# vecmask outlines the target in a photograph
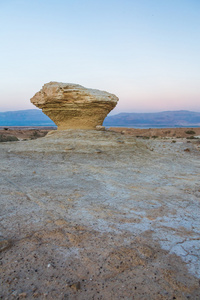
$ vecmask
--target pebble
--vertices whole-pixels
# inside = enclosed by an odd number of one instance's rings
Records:
[[[19,296],[18,294],[19,298],[26,298],[27,294],[28,293],[22,292],[24,293],[20,293]]]
[[[80,282],[78,282],[71,284],[70,287],[71,288],[76,291],[80,290],[81,287]]]

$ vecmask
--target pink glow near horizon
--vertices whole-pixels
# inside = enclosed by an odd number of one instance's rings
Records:
[[[42,85],[50,81],[70,82],[80,84],[86,87],[103,90],[113,93],[119,97],[119,103],[112,113],[127,112],[152,112],[170,110],[181,110],[200,111],[200,23],[199,19],[200,1],[164,1],[156,0],[152,2],[148,0],[140,1],[105,0],[99,1],[86,0],[66,1],[62,0],[52,1],[22,1],[3,1],[0,5],[0,27],[1,50],[0,57],[1,61],[0,90],[0,111],[19,110],[36,108],[30,103],[30,98],[41,89]]]

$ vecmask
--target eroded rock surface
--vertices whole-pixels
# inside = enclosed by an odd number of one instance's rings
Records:
[[[31,102],[43,111],[47,116],[51,118],[58,127],[59,130],[70,129],[93,129],[97,126],[102,124],[104,120],[107,115],[116,105],[119,99],[114,95],[107,92],[94,89],[89,89],[77,84],[55,82],[51,82],[44,85],[42,89],[31,98]]]
[[[83,300],[87,299],[142,300],[200,299],[200,251],[199,247],[200,237],[200,209],[199,205],[200,193],[199,152],[192,143],[177,139],[176,143],[164,139],[148,140],[139,139],[114,132],[90,130],[66,130],[51,132],[43,138],[27,141],[0,143],[0,150],[0,239],[1,250],[0,255],[0,299],[58,299]],[[185,152],[186,147],[191,151]]]

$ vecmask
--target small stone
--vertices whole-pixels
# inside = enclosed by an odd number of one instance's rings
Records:
[[[76,148],[72,147],[69,147],[65,148],[65,151],[74,150]]]
[[[15,297],[18,295],[18,291],[13,291],[11,295]]]
[[[186,152],[190,152],[190,150],[191,149],[187,148],[183,150]]]
[[[105,126],[97,125],[96,128],[96,130],[101,131],[105,131]]]
[[[122,143],[123,145],[124,141],[121,140],[117,140],[118,143]]]
[[[26,298],[27,294],[28,293],[22,292],[24,293],[20,293],[19,296],[18,294],[19,298]]]
[[[0,237],[0,252],[5,250],[11,247],[12,246],[12,242],[9,240],[1,236]]]
[[[102,153],[102,150],[100,149],[96,149],[96,153]]]
[[[76,291],[80,290],[81,287],[80,282],[78,282],[71,284],[70,287],[71,288]]]
[[[37,292],[36,291],[33,295],[34,298],[38,298],[40,295],[41,294]]]

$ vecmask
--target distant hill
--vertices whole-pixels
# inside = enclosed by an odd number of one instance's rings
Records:
[[[0,126],[55,126],[54,122],[41,111],[42,110],[36,109],[32,109],[28,110],[11,111],[5,112],[0,112]]]
[[[157,128],[161,127],[200,127],[200,112],[195,112],[187,111],[181,110],[183,111],[168,111],[156,113],[122,113],[115,115],[106,117],[104,122],[104,126],[129,127],[149,128],[153,127]],[[32,109],[28,110],[12,111],[4,112],[0,112],[0,126],[55,126],[54,122],[38,109]]]
[[[149,128],[154,127],[158,128],[159,127],[200,127],[200,112],[194,112],[182,110],[180,111],[169,111],[154,113],[122,113],[115,115],[107,117],[104,122],[104,126],[130,127],[145,127]]]

